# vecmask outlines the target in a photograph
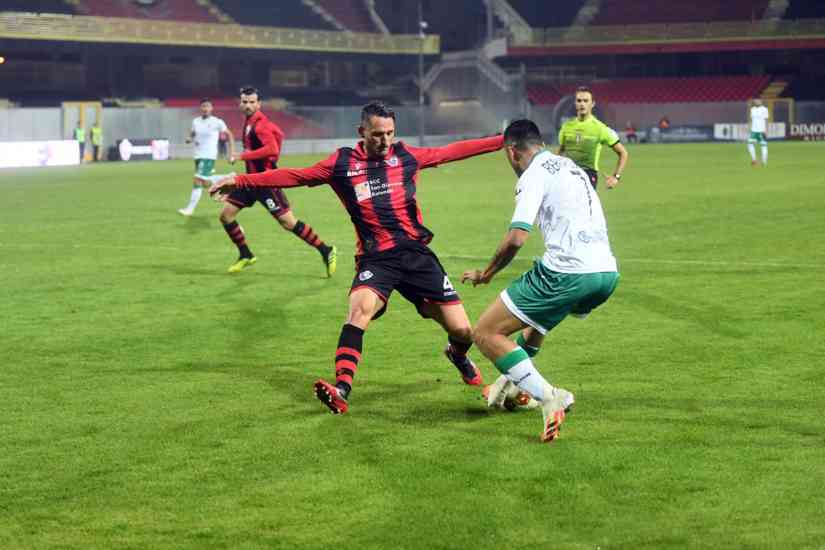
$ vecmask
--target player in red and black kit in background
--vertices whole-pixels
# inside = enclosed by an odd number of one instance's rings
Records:
[[[243,230],[235,219],[241,209],[251,207],[257,202],[264,206],[286,231],[290,231],[310,245],[318,250],[322,257],[328,276],[332,275],[336,268],[336,248],[325,244],[307,223],[298,220],[292,212],[285,193],[279,189],[237,189],[224,198],[226,204],[220,214],[220,220],[226,232],[239,251],[239,259],[228,269],[230,273],[238,272],[255,263],[256,259],[248,247]],[[260,110],[260,94],[255,88],[245,87],[240,90],[240,107],[246,116],[243,133],[244,152],[238,157],[230,157],[230,164],[239,159],[245,161],[247,174],[257,173],[276,168],[284,135],[280,128],[269,120]]]
[[[334,414],[346,413],[354,375],[361,357],[363,335],[370,322],[383,314],[393,289],[415,305],[421,317],[435,319],[448,333],[447,357],[459,370],[466,385],[482,384],[481,374],[467,354],[472,344],[472,327],[459,297],[435,254],[427,247],[434,236],[424,225],[416,199],[416,187],[420,170],[498,150],[503,146],[502,136],[458,142],[439,148],[412,147],[401,142],[395,143],[395,114],[380,102],[373,102],[363,107],[359,134],[364,139],[353,148],[345,147],[313,166],[302,169],[280,169],[252,175],[226,177],[212,186],[209,193],[266,188],[331,185],[349,214],[357,234],[356,274],[351,287],[347,320],[342,329],[335,358],[335,386],[321,379],[315,383],[315,394]]]

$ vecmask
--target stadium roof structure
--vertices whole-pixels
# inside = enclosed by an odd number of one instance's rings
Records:
[[[440,53],[440,37],[436,35],[395,35],[239,25],[235,24],[202,23],[56,14],[43,14],[12,12],[0,12],[0,38],[88,43],[114,43],[270,50],[286,50],[314,52],[330,52],[380,55],[419,54],[431,55]]]
[[[729,21],[698,23],[644,24],[636,25],[566,27],[562,28],[531,29],[530,34],[516,35],[509,41],[507,54],[513,56],[676,53],[696,52],[792,49],[814,49],[825,48],[825,19],[805,19],[801,20],[761,21]]]

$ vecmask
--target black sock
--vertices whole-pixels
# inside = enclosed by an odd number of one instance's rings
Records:
[[[327,251],[329,248],[318,236],[310,226],[304,222],[298,220],[292,230],[295,235],[311,246],[317,249],[323,256],[325,248]]]
[[[452,336],[449,336],[448,339],[453,355],[460,358],[466,356],[467,353],[472,346],[472,342],[468,343],[462,342],[453,338]]]
[[[335,360],[336,386],[340,391],[342,396],[346,399],[351,391],[353,379],[359,362],[361,358],[364,330],[351,324],[345,324],[342,328],[336,352]]]
[[[249,258],[253,257],[251,252],[246,243],[243,231],[237,221],[234,221],[227,224],[222,224],[228,236],[237,247],[241,258]]]

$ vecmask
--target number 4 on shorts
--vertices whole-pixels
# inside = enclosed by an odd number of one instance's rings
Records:
[[[450,291],[454,290],[454,288],[449,279],[445,274],[443,284],[443,289],[446,291]]]

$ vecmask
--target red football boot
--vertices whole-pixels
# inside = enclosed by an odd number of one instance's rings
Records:
[[[343,414],[347,412],[348,408],[348,401],[340,394],[340,390],[322,379],[320,379],[314,383],[315,395],[322,403],[328,407],[333,414]]]
[[[483,384],[483,380],[480,371],[471,359],[466,355],[462,358],[458,358],[453,354],[449,345],[445,349],[444,353],[447,358],[459,371],[465,384],[473,386],[477,386]]]

